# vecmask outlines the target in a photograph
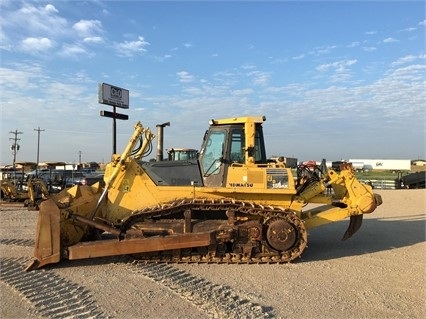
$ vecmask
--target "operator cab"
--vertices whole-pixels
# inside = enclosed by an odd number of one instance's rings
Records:
[[[262,123],[266,120],[264,116],[262,117],[248,117],[219,120],[211,120],[209,129],[205,134],[199,157],[200,166],[205,186],[216,187],[222,187],[226,186],[228,168],[231,166],[256,166],[259,164],[267,164],[266,154],[262,127]]]
[[[266,167],[268,162],[266,156],[262,126],[266,117],[242,117],[219,120],[211,120],[209,129],[205,133],[201,150],[197,157],[194,151],[192,158],[182,158],[166,161],[144,162],[139,163],[157,186],[192,186],[225,187],[229,186],[233,188],[240,187],[241,183],[248,179],[248,175],[256,180],[258,187],[264,187],[264,170],[260,166]],[[250,167],[250,175],[246,172]]]

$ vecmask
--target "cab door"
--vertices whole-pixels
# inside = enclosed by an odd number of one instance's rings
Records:
[[[224,127],[209,130],[206,135],[203,146],[200,152],[200,162],[201,170],[205,186],[212,187],[221,187],[225,186],[226,179],[227,161],[227,142],[228,130]]]

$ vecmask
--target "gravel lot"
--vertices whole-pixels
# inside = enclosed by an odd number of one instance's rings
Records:
[[[37,214],[20,207],[1,206],[0,217],[0,256],[1,260],[0,285],[1,296],[0,307],[1,318],[194,318],[420,318],[426,318],[426,246],[425,242],[426,200],[426,190],[376,190],[382,195],[384,203],[373,214],[365,216],[362,228],[354,237],[344,242],[340,240],[348,224],[348,220],[310,230],[309,245],[298,262],[281,265],[226,265],[204,264],[149,265],[132,263],[129,257],[105,258],[77,261],[65,261],[38,271],[24,272],[23,267],[32,257]]]

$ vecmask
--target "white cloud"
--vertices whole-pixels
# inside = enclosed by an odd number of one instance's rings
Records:
[[[375,47],[370,47],[372,46],[368,47],[363,47],[362,49],[367,52],[372,52],[378,49]]]
[[[143,36],[139,36],[137,40],[133,41],[125,41],[120,43],[116,43],[115,45],[115,49],[117,50],[119,56],[130,57],[134,56],[135,54],[142,53],[146,51],[145,47],[151,44],[145,40]]]
[[[49,4],[44,7],[36,7],[25,3],[22,8],[9,14],[7,18],[6,26],[14,26],[25,29],[27,33],[33,36],[42,36],[58,34],[63,34],[67,32],[68,23],[66,19],[58,15],[58,10],[53,5]]]
[[[39,83],[43,81],[43,68],[39,65],[34,64],[34,65],[17,64],[10,68],[0,68],[0,85],[4,90],[6,87],[8,91],[12,90],[12,92],[16,90],[19,91],[24,88],[28,88],[33,87]],[[18,96],[21,93],[16,92]],[[14,94],[10,95],[14,97]],[[2,97],[6,97],[5,95]]]
[[[82,37],[91,37],[101,32],[102,32],[102,23],[98,20],[80,20],[80,21],[76,23],[73,25],[73,29],[77,31],[78,34]]]
[[[417,30],[417,28],[413,27],[408,27],[410,28],[406,28],[400,31],[408,32],[411,32]]]
[[[338,47],[335,45],[328,45],[330,46],[325,46],[316,48],[315,47],[313,51],[309,52],[314,55],[322,55],[330,53],[334,49]]]
[[[401,58],[400,58],[392,63],[392,66],[396,66],[408,63],[410,63],[416,60],[419,57],[412,55],[408,55]]]
[[[83,55],[90,55],[86,50],[85,48],[77,44],[64,44],[60,53],[58,53],[62,56],[69,57],[75,57]]]
[[[37,6],[38,2],[22,2],[17,10],[13,11],[6,11],[4,14],[4,20],[0,22],[3,35],[1,39],[2,48],[10,51],[19,50],[31,54],[39,54],[55,47],[61,47],[57,44],[68,42],[74,42],[77,34],[83,41],[78,45],[62,45],[63,49],[59,54],[63,56],[74,56],[78,54],[86,53],[82,43],[101,43],[104,41],[100,34],[103,32],[102,23],[98,20],[80,20],[70,26],[68,20],[59,14],[59,10],[52,4],[48,4],[43,6]]]
[[[90,43],[103,43],[104,41],[104,39],[103,38],[98,36],[93,36],[95,37],[87,37],[83,39],[83,42]]]
[[[253,84],[262,86],[267,84],[269,80],[270,76],[270,74],[266,72],[260,71],[253,71],[246,74],[253,79],[252,80]]]
[[[164,62],[164,61],[173,57],[171,54],[165,54],[161,56],[154,56],[154,59],[160,62]]]
[[[426,65],[418,64],[411,64],[403,67],[391,70],[381,79],[375,83],[364,89],[370,89],[370,93],[374,96],[369,100],[375,109],[382,109],[387,120],[397,123],[403,123],[402,119],[406,118],[411,120],[409,124],[413,126],[423,122],[424,127],[424,117],[420,116],[424,113],[424,102],[426,98],[426,92],[424,89],[424,75],[426,71]]]
[[[383,40],[383,43],[392,43],[399,42],[397,39],[390,37],[386,38]]]
[[[174,37],[178,42],[164,44],[163,48],[177,46],[169,51],[156,51],[149,56],[150,61],[126,61],[118,68],[109,68],[104,74],[91,70],[86,63],[46,63],[32,70],[15,66],[17,61],[29,61],[29,57],[4,51],[5,62],[0,71],[0,83],[7,93],[1,96],[2,111],[6,109],[5,124],[32,133],[35,122],[43,128],[61,129],[65,125],[85,128],[94,127],[105,129],[105,142],[110,141],[109,122],[103,119],[96,126],[99,115],[96,93],[98,80],[103,80],[127,87],[131,90],[133,105],[141,105],[144,110],[151,110],[144,121],[155,124],[173,107],[173,122],[185,117],[195,125],[206,114],[215,118],[235,114],[265,114],[269,118],[264,132],[277,134],[276,149],[292,152],[299,156],[308,149],[315,154],[313,149],[300,146],[300,139],[293,145],[281,138],[289,133],[306,134],[325,141],[336,138],[335,131],[342,131],[344,138],[365,132],[390,139],[407,129],[395,124],[409,118],[411,127],[406,136],[412,137],[412,129],[419,128],[424,108],[425,57],[420,54],[421,32],[426,21],[415,20],[403,26],[416,26],[417,32],[395,33],[402,30],[385,29],[388,33],[375,36],[376,30],[363,35],[364,39],[349,36],[336,46],[310,46],[313,52],[304,51],[312,42],[304,42],[299,46],[278,50],[265,48],[264,55],[248,54],[240,59],[240,65],[235,64],[237,60],[229,60],[230,64],[222,64],[222,53],[206,47],[206,51],[221,56],[214,67],[198,68],[195,64],[188,68],[184,56],[176,57],[177,69],[162,68],[152,72],[157,60],[170,59],[174,51],[192,47],[187,38]],[[0,46],[12,50],[19,48],[40,53],[63,49],[59,53],[66,57],[88,56],[95,43],[106,43],[105,50],[114,50],[122,56],[131,57],[151,50],[147,41],[136,34],[113,38],[119,30],[109,23],[114,19],[112,10],[110,19],[103,17],[101,10],[80,11],[74,6],[50,1],[58,7],[38,1],[17,2],[10,0],[16,11],[3,11],[0,32]],[[404,48],[404,55],[386,55],[366,53],[361,50],[371,52],[384,45],[387,35],[398,38],[398,34],[417,35],[417,39]],[[369,142],[373,150],[381,151],[375,145],[383,144],[362,135],[349,143],[365,142],[362,152],[368,152]],[[62,120],[75,114],[76,105],[88,106],[79,108],[79,120],[72,123]],[[333,56],[310,59],[310,53],[323,54],[331,51]],[[156,90],[154,83],[161,83],[170,90]],[[128,31],[143,30],[142,25],[133,24]],[[82,139],[80,144],[70,139],[71,145],[93,145]],[[353,78],[361,79],[359,83],[338,82]],[[348,146],[346,142],[339,145],[337,155]],[[110,52],[102,51],[103,58],[111,60]],[[419,145],[418,141],[409,142],[395,145]],[[322,39],[326,45],[337,38]],[[312,114],[321,114],[316,121],[312,121]],[[43,143],[50,137],[48,131],[43,136]],[[277,63],[289,62],[278,66],[271,66],[271,61]],[[35,145],[27,139],[30,134],[25,134],[27,145]],[[141,62],[147,71],[140,73]],[[117,43],[108,43],[108,35]],[[130,108],[129,115],[135,120],[135,115]],[[191,142],[186,131],[185,141]],[[67,138],[76,134],[62,134]],[[105,159],[110,155],[107,147]],[[207,62],[212,57],[204,55]],[[304,63],[294,62],[303,58]],[[64,150],[63,158],[69,159]],[[204,122],[200,131],[205,131]],[[199,135],[195,142],[199,145]],[[268,144],[274,146],[272,139]],[[93,159],[100,159],[98,154]],[[30,10],[25,12],[19,8]]]
[[[274,64],[281,64],[287,62],[288,62],[288,58],[277,58],[269,57],[270,60],[271,58],[271,63]],[[295,56],[291,59],[295,60],[299,60],[304,58],[305,56],[304,54],[300,54],[302,55]]]
[[[397,69],[391,73],[391,76],[393,76],[393,79],[398,80],[402,82],[415,83],[424,84],[424,75],[426,71],[426,65],[422,64],[410,64],[412,65],[405,66],[398,69]],[[426,91],[422,90],[423,91],[421,95],[416,97],[420,100],[422,100],[421,96],[424,97],[426,96]],[[409,98],[415,99],[415,97],[409,97],[408,95],[408,99]]]
[[[232,89],[231,94],[237,96],[242,96],[249,95],[254,93],[254,90],[249,88],[245,88],[247,89],[241,89],[233,90]]]
[[[350,80],[352,76],[352,72],[350,71],[349,67],[357,63],[357,60],[343,60],[317,66],[316,70],[324,74],[329,71],[331,71],[331,74],[327,74],[327,77],[330,82],[335,83],[340,82],[344,82]]]
[[[305,56],[305,54],[301,54],[297,56],[295,56],[291,59],[296,60],[300,60],[304,58]]]
[[[186,71],[181,71],[176,73],[179,79],[179,82],[186,83],[188,83],[193,82],[194,78],[195,77]]]
[[[36,53],[46,51],[50,49],[54,46],[54,43],[49,39],[45,37],[41,38],[35,38],[31,37],[25,39],[21,41],[21,45],[20,46],[23,51],[27,51],[29,53]]]
[[[245,64],[241,66],[242,69],[249,70],[257,68],[254,66],[256,65],[250,64]]]
[[[321,72],[324,72],[330,70],[328,69],[333,69],[337,72],[342,72],[346,70],[346,67],[350,66],[358,62],[357,61],[356,59],[354,60],[344,60],[338,61],[331,63],[319,65],[316,69]]]
[[[213,74],[213,76],[212,80],[216,83],[221,83],[219,84],[231,87],[230,86],[236,85],[237,82],[238,84],[238,75],[235,73],[227,71],[221,71]]]
[[[56,13],[60,12],[54,7],[55,6],[51,4],[47,4],[44,9],[47,12],[52,13]]]
[[[1,27],[0,28],[0,49],[6,50],[7,51],[11,51],[13,47],[11,43],[9,38]]]
[[[350,44],[346,46],[349,48],[351,48],[358,47],[360,44],[360,42],[356,41],[354,41]]]

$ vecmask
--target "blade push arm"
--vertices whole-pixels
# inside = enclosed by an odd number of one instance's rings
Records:
[[[340,168],[340,173],[334,170],[330,170],[325,173],[323,178],[314,181],[303,187],[301,192],[296,196],[290,208],[296,210],[300,209],[305,205],[311,203],[326,204],[303,212],[302,211],[301,216],[305,223],[305,227],[308,229],[341,220],[350,217],[350,224],[348,229],[345,234],[344,239],[351,237],[361,226],[363,214],[368,214],[373,212],[382,202],[381,196],[373,193],[371,186],[362,183],[356,178],[351,164],[343,164]],[[327,189],[332,189],[332,194],[327,193]]]

